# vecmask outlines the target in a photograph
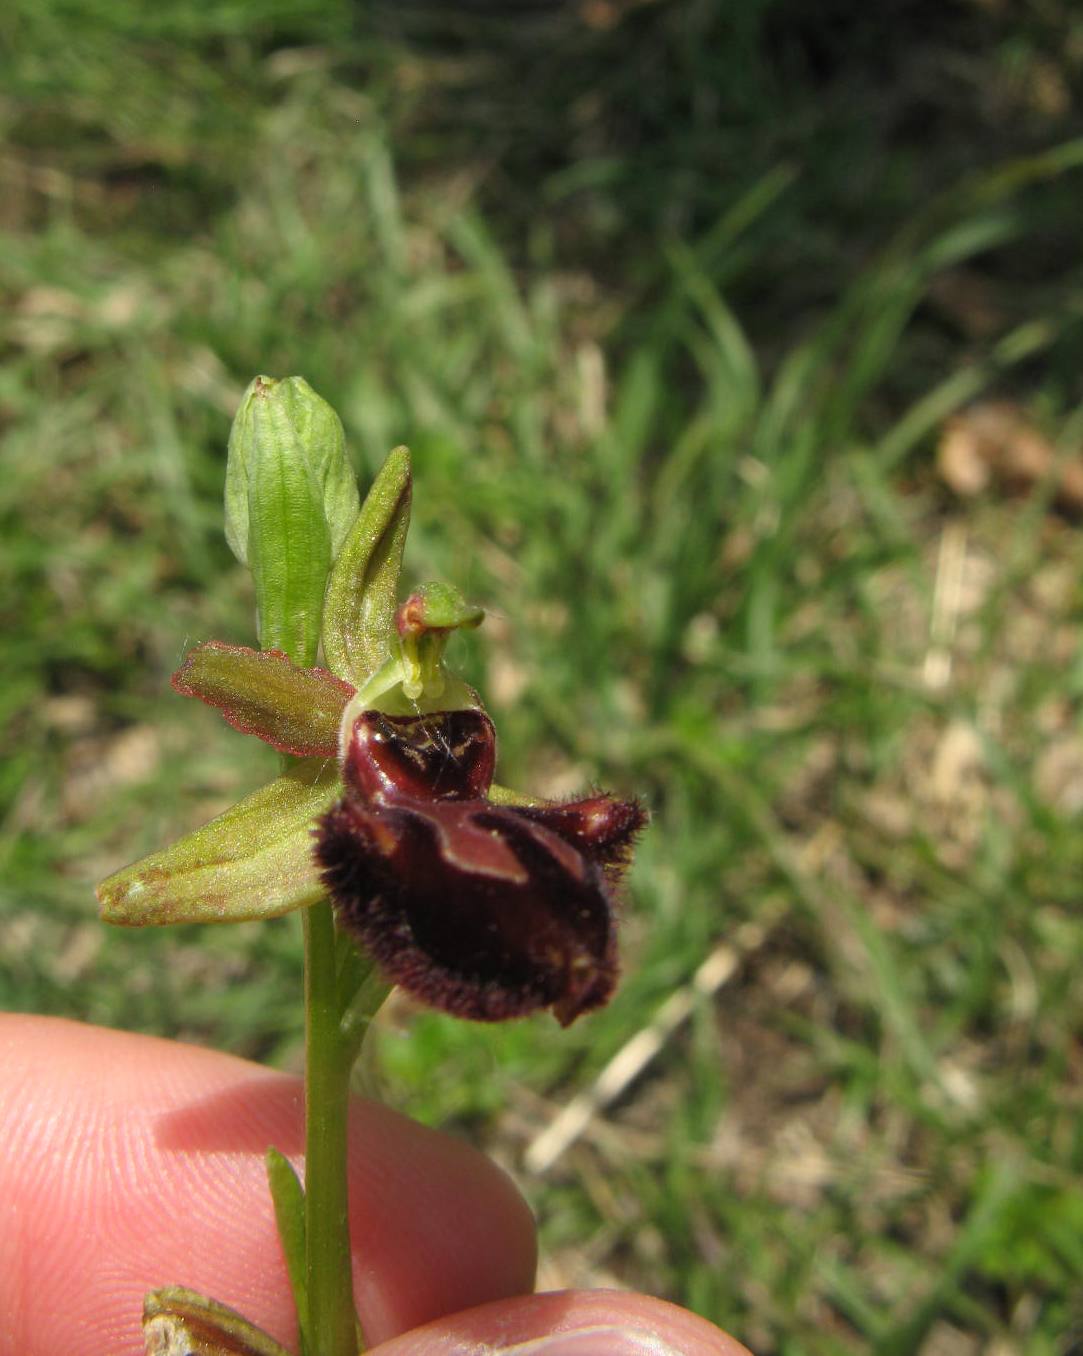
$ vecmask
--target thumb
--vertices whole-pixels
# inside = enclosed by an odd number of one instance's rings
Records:
[[[558,1292],[500,1300],[438,1320],[388,1341],[369,1352],[369,1356],[475,1356],[482,1351],[488,1356],[640,1356],[751,1356],[745,1347],[707,1321],[666,1302],[641,1295],[602,1290]]]

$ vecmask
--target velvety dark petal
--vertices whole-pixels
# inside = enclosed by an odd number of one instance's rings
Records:
[[[542,804],[519,807],[516,812],[526,818],[543,825],[614,874],[618,874],[627,866],[635,839],[647,823],[647,813],[639,801],[622,801],[603,794],[571,802]]]
[[[344,779],[354,794],[366,800],[418,799],[422,800],[481,799],[489,790],[495,764],[495,731],[487,715],[478,709],[439,712],[421,717],[390,716],[376,711],[364,711],[356,720],[344,763]]]
[[[514,811],[479,801],[405,801],[374,803],[350,794],[322,818],[317,829],[316,857],[342,926],[354,932],[390,978],[423,1001],[452,1014],[477,1020],[499,1020],[550,1007],[563,1025],[607,1000],[615,986],[617,970],[614,921],[609,889],[601,869],[556,833]]]
[[[193,648],[171,680],[173,688],[182,695],[193,696],[220,710],[227,723],[240,731],[257,736],[280,751],[302,757],[337,757],[339,726],[344,708],[355,689],[323,668],[300,668],[279,650],[262,650],[212,641]]]

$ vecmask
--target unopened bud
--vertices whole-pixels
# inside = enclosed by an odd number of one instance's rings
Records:
[[[239,559],[250,567],[255,583],[260,645],[284,650],[296,662],[308,666],[315,661],[328,572],[360,511],[356,479],[346,454],[343,428],[336,412],[299,376],[279,380],[260,376],[249,385],[239,408],[230,434],[225,497],[227,542]]]

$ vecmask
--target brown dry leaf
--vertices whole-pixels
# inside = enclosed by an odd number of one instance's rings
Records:
[[[1006,400],[978,403],[949,420],[943,430],[937,456],[938,471],[945,482],[959,496],[970,498],[993,486],[1012,491],[1029,491],[1054,474],[1056,503],[1063,509],[1083,512],[1083,454],[1063,462],[1050,440],[1034,426],[1020,406]]]

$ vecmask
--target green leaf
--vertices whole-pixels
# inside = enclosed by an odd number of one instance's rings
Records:
[[[286,1261],[288,1274],[297,1312],[303,1354],[308,1347],[309,1320],[306,1273],[305,1205],[303,1188],[293,1166],[275,1147],[267,1149],[265,1162],[278,1230]]]
[[[229,922],[274,917],[319,900],[324,894],[311,851],[311,823],[343,794],[336,763],[321,759],[301,760],[282,776],[243,799],[220,816],[166,848],[140,860],[107,878],[97,889],[103,920],[129,927],[190,922]]]
[[[225,496],[227,540],[239,559],[248,564],[255,584],[260,645],[265,649],[282,649],[301,664],[311,664],[316,658],[325,588],[331,564],[358,516],[358,493],[346,452],[342,425],[333,409],[299,376],[280,380],[257,376],[243,397],[230,434]]]
[[[397,601],[399,572],[409,523],[412,484],[410,454],[404,446],[391,451],[368,493],[357,520],[330,575],[325,602],[322,635],[325,659],[332,672],[359,687],[387,661]]]
[[[165,1356],[175,1353],[190,1353],[194,1356],[289,1356],[288,1352],[271,1337],[235,1311],[216,1301],[180,1286],[169,1286],[150,1292],[145,1296],[143,1308],[143,1326],[147,1352]]]
[[[282,651],[262,650],[212,641],[192,649],[170,683],[179,694],[195,697],[220,710],[227,723],[243,733],[254,734],[280,751],[297,756],[337,757],[338,734],[344,708],[355,689],[322,668],[298,668]]]

